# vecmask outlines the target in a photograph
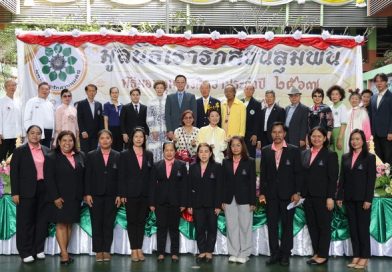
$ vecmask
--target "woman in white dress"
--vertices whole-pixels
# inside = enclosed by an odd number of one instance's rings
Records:
[[[167,86],[166,82],[162,80],[158,80],[153,85],[157,96],[150,101],[147,108],[147,124],[150,130],[150,133],[147,139],[147,149],[153,153],[153,157],[155,162],[163,159],[162,146],[166,139],[166,121],[165,116],[166,92]]]
[[[219,128],[218,124],[220,120],[220,113],[215,109],[213,109],[208,112],[209,125],[201,128],[198,135],[198,143],[207,143],[212,147],[214,156],[216,162],[221,164],[223,160],[224,156],[223,152],[227,149],[226,134],[223,128]]]

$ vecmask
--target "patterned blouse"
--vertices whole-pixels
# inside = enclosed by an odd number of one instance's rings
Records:
[[[196,155],[197,145],[197,141],[199,130],[196,126],[192,128],[192,133],[188,134],[183,127],[179,127],[174,131],[174,135],[176,140],[176,148],[179,150],[187,150],[191,153],[191,157],[192,156]],[[192,146],[192,141],[196,139],[196,146]]]
[[[330,107],[329,106],[325,104],[321,104],[321,105],[316,107],[315,105],[309,108],[308,119],[308,131],[310,132],[314,127],[318,126],[322,127],[328,131],[332,131],[334,127],[334,121],[332,111]]]

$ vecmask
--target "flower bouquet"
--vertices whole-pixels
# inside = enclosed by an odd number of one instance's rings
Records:
[[[6,161],[2,161],[0,165],[0,196],[1,198],[3,194],[9,194],[11,193],[10,184],[10,165],[11,155]]]
[[[377,176],[375,184],[375,196],[382,197],[391,197],[392,195],[392,189],[391,172],[391,168],[389,164],[387,163],[383,163],[379,162],[376,167],[377,175],[376,173]]]

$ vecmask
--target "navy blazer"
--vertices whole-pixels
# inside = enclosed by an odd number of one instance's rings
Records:
[[[78,200],[82,201],[83,197],[84,185],[85,157],[82,152],[75,154],[74,156],[76,168],[73,167],[66,157],[60,152],[53,150],[45,157],[44,172],[47,188],[47,201],[52,202],[61,197],[63,198],[65,202],[68,200]]]
[[[118,187],[119,177],[118,175],[119,161],[120,153],[112,149],[110,152],[107,164],[105,166],[103,155],[100,149],[99,149],[88,152],[86,159],[86,169],[85,180],[84,195],[101,196],[103,195],[108,196],[118,196]]]
[[[132,134],[134,128],[138,126],[143,127],[147,135],[149,135],[149,128],[146,122],[147,114],[147,106],[144,105],[139,103],[139,112],[137,113],[134,108],[134,104],[130,103],[122,107],[122,109],[120,115],[120,123],[121,133],[131,135],[131,132]]]
[[[165,114],[167,131],[170,132],[170,131],[174,132],[176,128],[182,126],[182,122],[181,118],[182,114],[185,110],[191,110],[193,113],[195,118],[194,122],[197,123],[197,108],[195,95],[187,92],[184,93],[181,108],[179,107],[178,100],[177,92],[167,95],[165,107]]]
[[[75,107],[77,108],[77,117],[80,136],[83,132],[87,132],[90,138],[96,138],[99,131],[104,128],[103,121],[103,116],[102,103],[95,101],[94,103],[95,107],[94,112],[94,119],[92,114],[88,99],[86,99],[75,103]]]
[[[227,204],[231,204],[234,196],[237,204],[243,205],[247,204],[252,205],[256,205],[256,180],[255,161],[252,157],[247,160],[241,159],[235,174],[233,168],[233,159],[224,159],[222,163],[223,179],[223,197],[222,202]]]
[[[153,159],[153,155],[151,151],[145,150],[143,152],[142,166],[141,170],[138,162],[137,157],[132,147],[126,150],[125,150],[120,153],[119,172],[119,195],[122,197],[129,197],[133,198],[142,197],[147,197],[149,196],[151,177],[152,179]]]
[[[302,190],[303,179],[301,161],[301,154],[299,148],[293,145],[288,144],[286,148],[284,148],[280,159],[279,168],[276,167],[275,156],[275,151],[272,150],[272,145],[268,145],[262,149],[261,160],[261,165],[260,194],[265,195],[267,199],[271,199],[290,200],[292,195]]]
[[[276,104],[274,104],[267,121],[267,138],[268,142],[266,143],[261,142],[263,146],[265,146],[271,143],[272,143],[272,135],[271,137],[272,127],[273,123],[278,122],[285,122],[286,111],[281,107]],[[265,108],[261,110],[261,112],[260,117],[258,121],[258,131],[257,136],[258,134],[258,140],[262,140],[263,138],[264,126],[265,120],[265,116],[267,108]]]
[[[261,107],[261,103],[254,98],[252,96],[246,108],[246,124],[245,139],[249,140],[252,135],[256,135],[257,136],[259,117],[260,119]],[[245,102],[245,99],[241,99],[242,102]]]
[[[152,176],[151,180],[149,202],[151,206],[162,205],[166,205],[182,207],[187,207],[187,170],[185,164],[182,162],[175,159],[169,178],[167,178],[166,171],[166,167],[165,160],[162,160],[154,164]]]
[[[338,181],[339,167],[338,158],[336,152],[331,151],[327,148],[323,147],[316,156],[310,165],[311,153],[311,149],[309,149],[302,151],[302,163],[304,175],[304,180],[302,194],[305,198],[308,196],[324,198],[330,198],[335,199],[337,185]]]
[[[388,89],[383,96],[377,109],[377,95],[373,95],[371,101],[371,115],[372,135],[380,137],[387,137],[387,135],[392,133],[392,94]]]
[[[365,201],[371,203],[374,195],[374,191],[376,176],[376,156],[370,153],[366,155],[360,154],[355,163],[353,167],[351,167],[352,163],[352,155],[349,153],[345,153],[342,157],[340,176],[339,183],[338,195],[337,199],[341,200],[356,201]]]
[[[200,163],[196,163],[191,165],[189,170],[188,183],[189,207],[196,208],[206,207],[213,208],[221,208],[222,200],[221,202],[222,192],[222,169],[221,165],[215,162],[209,162],[203,176],[201,176],[201,168]]]
[[[34,197],[36,193],[37,177],[37,172],[29,145],[27,143],[19,147],[14,150],[10,164],[11,193],[13,195],[18,195],[22,198],[30,198]],[[48,154],[50,150],[45,146],[41,145],[42,151],[44,156]],[[46,179],[45,174],[43,179]]]
[[[208,110],[205,114],[204,108],[203,97],[201,97],[196,100],[197,108],[197,118],[196,127],[200,128],[209,125],[208,114]],[[221,111],[221,103],[218,99],[211,97],[209,99],[209,106],[212,110],[212,108],[216,110],[220,113]],[[219,128],[221,125],[221,119],[218,124]]]

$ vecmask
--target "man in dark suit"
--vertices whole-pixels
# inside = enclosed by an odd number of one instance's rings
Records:
[[[185,92],[185,89],[187,81],[186,77],[183,75],[177,75],[175,79],[175,84],[177,88],[177,92],[172,94],[168,94],[165,106],[165,110],[166,126],[168,134],[167,133],[168,138],[172,140],[174,136],[174,130],[181,126],[181,121],[182,123],[181,117],[182,113],[186,110],[191,110],[195,117],[195,121],[197,124],[197,109],[195,95]]]
[[[221,105],[219,100],[210,96],[210,92],[211,86],[209,82],[204,80],[200,86],[200,92],[202,96],[196,100],[197,106],[197,119],[196,126],[199,128],[209,125],[208,115],[208,111],[212,109],[216,109],[219,113],[221,110]],[[221,124],[221,119],[218,124],[219,128]]]
[[[303,149],[306,147],[307,124],[309,108],[300,103],[301,97],[301,92],[293,86],[289,93],[289,98],[291,103],[292,104],[286,107],[286,112],[285,125],[288,129],[286,137],[286,141],[290,144],[295,145]]]
[[[268,90],[265,94],[265,100],[267,107],[261,110],[260,119],[256,122],[258,122],[258,141],[260,141],[260,146],[266,146],[272,144],[272,138],[271,134],[272,128],[273,123],[278,122],[285,122],[285,110],[276,104],[275,103],[276,96],[274,90]]]
[[[127,146],[132,140],[128,138],[132,134],[134,127],[142,127],[145,131],[148,136],[149,134],[149,128],[146,122],[147,114],[147,107],[139,102],[140,98],[141,92],[139,88],[135,88],[130,91],[131,103],[124,106],[120,114],[120,126],[121,132],[123,136],[123,140]]]
[[[255,158],[256,154],[257,135],[258,119],[260,117],[261,107],[261,103],[254,98],[253,96],[255,89],[253,85],[249,83],[245,85],[244,92],[245,98],[241,100],[246,106],[246,126],[245,135],[244,139],[247,147],[248,152],[251,157]]]
[[[372,96],[371,105],[371,114],[372,134],[374,138],[375,148],[376,153],[379,158],[385,163],[392,164],[392,95],[388,88],[388,78],[385,74],[381,73],[376,75],[373,80],[378,90],[378,94]]]
[[[78,123],[80,134],[80,144],[81,150],[87,154],[88,152],[97,148],[98,142],[97,134],[103,127],[102,104],[94,100],[97,93],[97,86],[93,84],[90,84],[85,87],[85,90],[87,97],[86,99],[75,103],[75,107],[77,108],[77,115]]]
[[[272,135],[273,143],[263,148],[261,158],[261,180],[259,202],[267,204],[267,215],[269,239],[269,244],[271,257],[265,264],[270,265],[279,262],[283,266],[289,266],[289,259],[293,245],[293,220],[295,209],[287,210],[287,206],[292,202],[297,203],[300,199],[300,192],[302,188],[302,178],[301,157],[299,148],[290,144],[286,144],[285,139],[287,129],[282,122],[275,122],[272,127]],[[282,232],[281,243],[279,247],[278,226],[280,220],[282,224]]]

